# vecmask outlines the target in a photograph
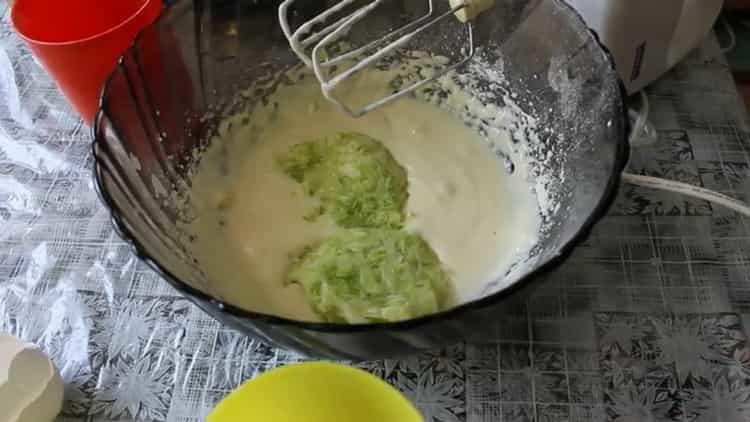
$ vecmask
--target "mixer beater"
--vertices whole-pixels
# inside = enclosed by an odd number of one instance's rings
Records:
[[[360,117],[390,102],[409,94],[466,63],[473,58],[475,51],[472,21],[480,14],[493,6],[496,0],[449,0],[450,9],[444,12],[437,12],[433,0],[428,0],[428,9],[425,15],[394,30],[379,38],[351,50],[332,57],[326,57],[327,48],[343,40],[355,26],[387,0],[372,0],[365,2],[354,0],[341,0],[293,30],[290,24],[290,9],[296,0],[284,0],[279,8],[279,19],[281,27],[293,50],[303,63],[312,69],[321,86],[324,97],[338,106],[353,117]],[[356,109],[350,107],[334,94],[334,89],[346,80],[366,68],[372,66],[380,60],[402,47],[417,36],[453,15],[465,25],[468,46],[464,49],[464,57],[429,77],[419,80],[400,90]],[[355,63],[336,74],[337,69],[349,61]]]

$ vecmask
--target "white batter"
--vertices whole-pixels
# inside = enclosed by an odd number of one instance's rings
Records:
[[[197,239],[194,252],[217,293],[228,302],[251,310],[303,320],[317,320],[299,286],[284,286],[289,256],[337,229],[325,216],[312,224],[304,219],[315,206],[315,200],[305,196],[300,186],[281,172],[275,159],[296,143],[345,131],[361,132],[381,141],[407,170],[410,179],[407,229],[421,233],[438,254],[452,277],[455,293],[454,303],[462,303],[476,298],[487,283],[504,275],[510,266],[533,246],[540,222],[536,200],[521,171],[508,175],[502,164],[475,132],[447,112],[433,105],[406,98],[358,119],[351,118],[323,99],[314,78],[307,78],[305,83],[279,88],[267,106],[225,121],[223,132],[203,156],[193,178],[194,199],[199,217],[190,227]],[[387,82],[378,76],[364,75],[350,90],[362,102],[378,96]]]

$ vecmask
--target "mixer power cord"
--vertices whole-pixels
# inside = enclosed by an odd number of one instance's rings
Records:
[[[659,178],[628,173],[624,173],[622,176],[624,182],[630,184],[653,189],[681,194],[690,197],[707,201],[730,209],[747,217],[750,217],[750,205],[726,195],[700,187],[680,182]]]

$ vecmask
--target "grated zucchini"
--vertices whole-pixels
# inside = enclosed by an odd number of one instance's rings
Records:
[[[341,232],[313,247],[308,247],[292,264],[288,277],[288,282],[300,284],[304,289],[315,311],[328,322],[355,323],[391,322],[405,320],[438,312],[444,307],[449,291],[449,281],[438,257],[422,237],[402,230],[382,229],[349,229]]]
[[[320,200],[322,207],[321,211],[330,215],[336,224],[344,228],[401,228],[405,219],[405,208],[408,197],[408,185],[407,172],[380,142],[366,135],[358,133],[342,133],[301,143],[292,147],[286,154],[279,158],[278,162],[284,172],[304,187],[306,193]]]

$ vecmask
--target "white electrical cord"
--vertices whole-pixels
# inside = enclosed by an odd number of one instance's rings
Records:
[[[721,53],[725,54],[732,51],[736,46],[737,41],[736,34],[734,30],[728,22],[725,17],[721,16],[720,21],[729,38],[729,43],[725,46],[720,45]]]
[[[681,194],[698,199],[701,199],[730,209],[747,217],[750,217],[750,206],[743,202],[720,193],[703,188],[680,182],[648,176],[637,175],[629,173],[623,173],[622,179],[625,183],[653,189]]]
[[[654,144],[658,139],[658,135],[654,127],[649,123],[648,119],[650,112],[650,101],[645,91],[640,91],[641,104],[640,111],[630,107],[628,114],[632,124],[632,129],[629,141],[631,146],[642,146]]]

